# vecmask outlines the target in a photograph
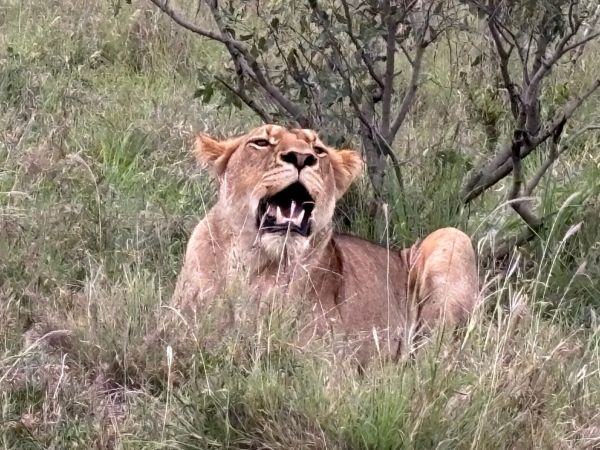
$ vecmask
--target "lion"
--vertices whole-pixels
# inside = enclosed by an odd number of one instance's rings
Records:
[[[353,345],[352,353],[361,361],[367,360],[375,349],[393,357],[399,356],[415,337],[431,331],[436,324],[458,325],[464,323],[474,311],[478,297],[478,280],[474,250],[470,237],[455,228],[438,229],[408,249],[398,250],[349,235],[334,233],[333,218],[336,203],[362,171],[361,154],[352,150],[336,150],[324,144],[316,132],[308,129],[291,129],[276,125],[263,125],[241,136],[219,141],[202,133],[195,139],[194,154],[200,163],[210,168],[218,181],[218,200],[192,232],[170,306],[184,316],[202,316],[209,305],[217,300],[234,274],[244,274],[244,283],[251,293],[248,301],[259,303],[274,291],[285,294],[286,298],[302,299],[311,315],[309,339],[330,332],[345,336]],[[229,326],[239,318],[231,314]]]

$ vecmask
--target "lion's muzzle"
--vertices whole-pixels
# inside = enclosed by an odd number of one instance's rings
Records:
[[[302,183],[295,182],[272,196],[267,196],[260,200],[257,212],[257,226],[260,233],[295,233],[305,236],[309,236],[311,232],[311,222],[313,209],[315,204],[314,200]]]

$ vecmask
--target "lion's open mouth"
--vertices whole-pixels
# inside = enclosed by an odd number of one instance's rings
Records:
[[[300,183],[296,182],[287,187],[273,196],[263,198],[260,202],[257,213],[257,226],[260,232],[271,233],[292,232],[297,233],[303,236],[309,236],[311,232],[311,225],[310,221],[314,205],[314,200],[304,186]]]

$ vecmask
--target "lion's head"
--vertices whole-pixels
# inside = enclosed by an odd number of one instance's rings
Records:
[[[304,252],[330,232],[335,205],[361,170],[361,158],[357,152],[350,150],[335,150],[325,145],[314,131],[305,129],[289,129],[274,125],[266,125],[257,128],[242,136],[222,141],[218,141],[206,135],[201,135],[196,139],[195,154],[201,162],[211,167],[220,181],[220,187],[217,208],[230,227],[238,232],[241,240],[250,239],[264,250],[266,254],[275,257],[284,249],[295,253]]]

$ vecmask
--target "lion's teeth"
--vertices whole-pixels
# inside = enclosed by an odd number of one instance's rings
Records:
[[[294,217],[293,219],[293,223],[299,227],[301,227],[302,221],[305,214],[305,210],[303,208],[295,219]]]
[[[289,218],[292,219],[294,218],[294,214],[296,206],[295,200],[291,202]]]
[[[266,214],[269,216],[274,217],[276,216],[276,212],[274,206],[272,205],[268,205],[268,208]]]
[[[277,206],[276,211],[276,222],[279,223],[284,223],[284,217],[279,206]]]

